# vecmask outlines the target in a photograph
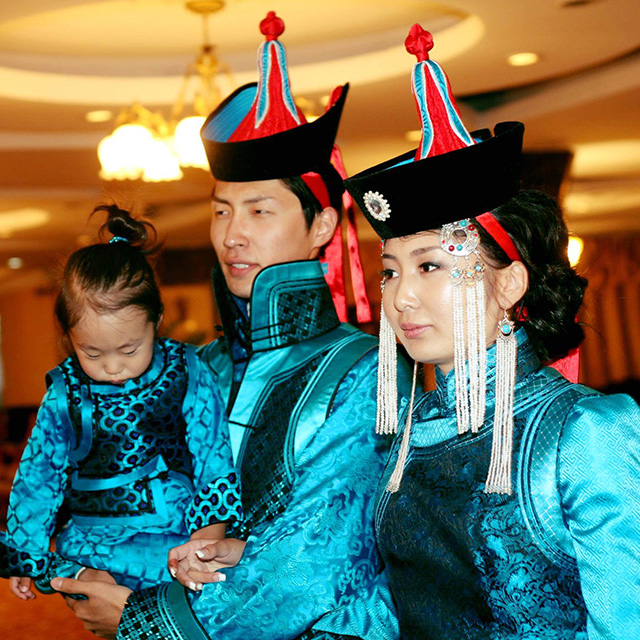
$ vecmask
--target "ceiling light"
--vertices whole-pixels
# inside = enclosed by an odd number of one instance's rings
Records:
[[[513,66],[526,66],[534,64],[538,62],[539,58],[538,54],[531,52],[523,52],[510,55],[507,59],[508,63]]]
[[[38,227],[47,223],[51,219],[51,214],[46,210],[34,208],[22,208],[22,209],[0,212],[0,237],[8,237],[17,231]]]
[[[224,7],[223,0],[198,0],[184,4],[187,9],[203,16],[203,43],[199,57],[187,68],[180,92],[173,106],[168,120],[160,113],[151,111],[139,104],[135,104],[121,112],[117,118],[114,131],[99,143],[98,152],[101,165],[100,177],[107,180],[140,179],[153,182],[177,180],[183,177],[181,166],[208,169],[208,162],[198,133],[206,117],[221,102],[223,93],[233,84],[229,68],[218,61],[214,53],[214,47],[209,43],[208,16]]]
[[[93,123],[100,123],[110,121],[113,117],[113,113],[109,110],[95,110],[89,112],[85,114],[86,121]]]
[[[412,130],[405,132],[404,136],[407,141],[412,142],[420,142],[420,141],[422,137],[422,130]]]
[[[18,269],[22,268],[24,263],[22,259],[18,257],[12,257],[7,260],[7,267],[10,269]]]
[[[568,245],[567,252],[571,267],[575,267],[579,262],[583,249],[584,245],[583,241],[580,237],[574,236],[570,236],[568,241]]]

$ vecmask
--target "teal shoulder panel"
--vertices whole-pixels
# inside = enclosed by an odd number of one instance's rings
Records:
[[[309,382],[291,417],[291,425],[297,425],[297,429],[291,429],[290,433],[295,436],[293,452],[301,451],[317,430],[320,425],[325,422],[331,409],[333,399],[341,383],[350,370],[359,362],[362,357],[377,346],[377,341],[374,337],[352,328],[352,332],[346,334],[327,355],[313,377]]]
[[[571,409],[580,398],[598,393],[581,385],[572,384],[563,379],[558,383],[553,385],[528,420],[523,434],[518,475],[518,492],[525,521],[541,551],[553,562],[559,566],[567,568],[575,565],[575,554],[570,534],[565,524],[557,484],[557,460],[559,443],[564,423]]]
[[[196,384],[198,379],[197,368],[198,364],[196,361],[197,358],[195,346],[186,343],[185,348],[185,353],[187,376],[187,388],[183,404],[183,412],[185,413],[194,406],[195,399]]]
[[[216,340],[197,349],[197,354],[201,360],[205,363],[212,374],[217,384],[226,406],[229,400],[233,376],[233,363],[221,340]]]
[[[79,439],[73,427],[69,413],[68,406],[67,392],[63,374],[57,366],[46,374],[46,382],[47,388],[52,387],[55,393],[56,407],[58,416],[67,434],[68,440],[76,449],[79,445]]]

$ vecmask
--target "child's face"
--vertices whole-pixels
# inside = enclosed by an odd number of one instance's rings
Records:
[[[115,312],[101,315],[90,309],[86,311],[80,320],[68,333],[82,369],[92,380],[118,384],[142,374],[150,364],[152,359],[155,334],[155,325],[149,321],[146,313],[133,305]]]

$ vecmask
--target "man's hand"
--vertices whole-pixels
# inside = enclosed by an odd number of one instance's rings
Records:
[[[32,589],[32,579],[28,577],[17,577],[13,576],[9,578],[10,591],[19,598],[25,600],[34,599],[36,596]]]
[[[193,539],[186,543],[172,549],[169,553],[168,567],[171,573],[181,584],[195,591],[201,590],[204,583],[223,582],[227,577],[217,569],[228,568],[236,565],[241,558],[246,542],[237,539],[227,538],[220,540]]]
[[[88,630],[100,637],[115,640],[117,629],[127,599],[132,590],[119,585],[109,576],[113,582],[107,582],[100,580],[85,581],[68,578],[54,578],[51,582],[51,586],[59,592],[71,594],[83,594],[87,596],[87,600],[77,600],[70,598],[64,598],[67,604]]]

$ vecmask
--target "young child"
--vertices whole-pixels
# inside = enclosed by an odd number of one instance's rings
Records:
[[[226,524],[240,521],[239,481],[233,466],[224,405],[213,379],[190,345],[155,337],[163,312],[159,290],[146,255],[154,249],[155,231],[149,223],[138,221],[114,205],[100,205],[94,211],[109,214],[100,234],[108,230],[113,236],[108,243],[95,244],[76,251],[67,262],[55,313],[74,353],[47,375],[48,387],[11,491],[6,533],[0,532],[0,576],[10,579],[12,592],[22,599],[33,599],[32,578],[41,591],[50,592],[49,580],[57,575],[72,575],[86,567],[108,571],[118,583],[135,590],[172,579],[167,567],[168,550],[192,538],[224,539]],[[56,553],[49,552],[50,542],[63,501],[69,522],[56,538]]]

